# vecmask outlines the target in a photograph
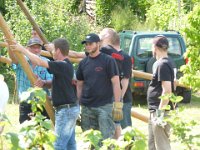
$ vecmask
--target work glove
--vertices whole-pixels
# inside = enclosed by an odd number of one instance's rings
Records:
[[[156,111],[156,115],[153,119],[153,121],[156,125],[161,127],[164,128],[166,124],[167,126],[167,124],[164,120],[164,116],[165,112],[166,111],[157,109]]]
[[[121,121],[123,118],[123,112],[122,107],[123,109],[123,103],[121,102],[114,102],[113,104],[113,108],[112,113],[113,121]]]

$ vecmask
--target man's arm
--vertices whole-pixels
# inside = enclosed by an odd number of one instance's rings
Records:
[[[26,55],[31,61],[33,63],[39,66],[46,67],[44,68],[49,68],[48,61],[44,60],[43,60],[38,56],[30,52],[25,48],[19,44],[14,44],[16,45],[12,45],[10,46],[12,50],[17,51],[19,51]]]
[[[52,80],[43,80],[39,78],[35,81],[34,86],[43,88],[47,88],[50,89],[52,84]]]
[[[8,52],[9,56],[12,61],[13,64],[18,64],[18,61],[15,55],[12,51],[13,50],[8,50]]]
[[[121,92],[120,85],[119,76],[116,76],[116,75],[112,77],[111,80],[112,83],[114,96],[115,102],[119,102],[121,97]]]
[[[171,85],[171,81],[163,81],[161,82],[162,90],[162,95],[169,94],[172,92]],[[164,99],[160,101],[159,109],[161,109],[166,106],[168,105],[169,101],[169,99]]]
[[[79,103],[80,101],[81,96],[82,92],[83,86],[84,81],[78,80],[77,81],[77,96]]]
[[[122,95],[121,93],[122,98],[123,98],[127,90],[129,82],[129,79],[128,78],[124,78],[121,80],[122,90]]]

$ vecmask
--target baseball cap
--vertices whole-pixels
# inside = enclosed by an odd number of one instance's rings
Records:
[[[87,35],[85,40],[80,43],[85,44],[87,42],[92,42],[90,43],[95,42],[100,42],[100,39],[98,35],[94,33],[91,33]]]
[[[27,45],[28,47],[34,45],[38,45],[42,46],[41,40],[37,38],[32,38],[28,41]]]

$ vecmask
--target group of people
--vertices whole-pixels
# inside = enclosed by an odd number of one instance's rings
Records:
[[[46,49],[53,54],[53,61],[50,61],[46,58],[39,56],[43,45],[41,41],[38,37],[34,37],[29,40],[26,48],[19,44],[15,44],[10,46],[11,49],[9,53],[15,65],[19,97],[20,98],[21,93],[27,90],[31,85],[25,73],[15,57],[13,51],[19,51],[26,55],[29,63],[34,73],[38,78],[34,84],[36,86],[44,88],[48,92],[49,87],[51,90],[52,104],[55,110],[55,132],[57,137],[54,145],[55,149],[65,149],[72,150],[76,149],[75,132],[76,121],[80,113],[81,115],[81,127],[83,131],[90,129],[95,129],[101,131],[103,138],[118,138],[120,135],[121,127],[124,128],[128,126],[132,126],[131,118],[132,96],[130,86],[130,79],[132,75],[132,64],[131,57],[120,49],[120,38],[117,32],[111,28],[106,28],[101,31],[99,35],[92,33],[88,34],[82,42],[85,47],[85,52],[76,52],[69,49],[69,44],[67,40],[62,38],[55,39],[51,44],[46,45]],[[171,92],[172,78],[170,70],[170,63],[167,57],[167,49],[169,45],[167,39],[163,36],[155,38],[153,45],[153,53],[159,62],[156,71],[149,88],[147,98],[149,102],[150,117],[151,119],[149,125],[150,137],[149,144],[151,149],[163,149],[163,143],[166,147],[164,148],[168,149],[166,141],[169,142],[168,133],[161,128],[159,131],[151,122],[155,116],[156,110],[161,109],[169,102],[167,100],[163,101],[158,98],[161,95]],[[30,105],[26,101],[20,102],[20,123],[30,119],[29,114],[31,112]],[[76,73],[75,72],[72,64],[69,60],[69,57],[84,58],[79,64]],[[77,83],[76,88],[72,81],[74,80],[74,74],[76,74]],[[81,106],[81,113],[80,110],[80,104]]]

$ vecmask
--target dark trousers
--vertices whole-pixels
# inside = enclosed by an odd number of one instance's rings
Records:
[[[23,103],[20,103],[19,108],[19,114],[20,112],[19,116],[19,120],[20,124],[27,120],[30,120],[31,119],[29,115],[31,112],[32,114],[31,105],[25,102],[21,102]],[[45,116],[48,120],[49,118],[49,117],[45,109],[45,107],[43,111],[44,112],[41,112],[43,116]]]

